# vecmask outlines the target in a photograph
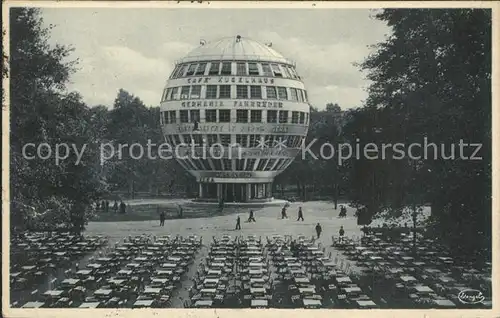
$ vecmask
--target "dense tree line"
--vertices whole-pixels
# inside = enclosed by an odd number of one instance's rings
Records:
[[[475,255],[475,251],[491,249],[491,11],[480,9],[385,9],[375,16],[392,27],[392,34],[382,43],[375,46],[374,51],[359,67],[367,73],[371,83],[368,99],[363,106],[340,115],[340,106],[330,103],[323,112],[311,106],[310,126],[305,145],[316,139],[310,151],[319,155],[323,143],[360,145],[361,149],[368,144],[423,143],[424,139],[439,146],[443,144],[449,157],[451,144],[457,144],[461,139],[466,143],[482,143],[481,160],[431,158],[395,160],[393,149],[386,149],[385,158],[373,159],[352,157],[338,164],[338,151],[325,160],[300,155],[276,180],[274,190],[278,193],[287,186],[293,186],[299,199],[309,199],[317,195],[327,195],[336,201],[342,196],[360,209],[362,216],[368,220],[381,211],[388,210],[395,216],[407,207],[418,213],[420,206],[430,205],[435,233],[464,255]],[[101,165],[99,154],[99,144],[146,144],[148,139],[157,144],[163,140],[159,123],[159,107],[146,107],[139,98],[124,90],[119,91],[113,105],[87,106],[77,93],[66,91],[65,86],[78,61],[67,62],[72,49],[64,46],[48,46],[50,29],[44,28],[39,11],[35,9],[11,8],[10,82],[11,179],[12,225],[20,225],[37,213],[44,217],[70,223],[74,215],[86,217],[92,214],[89,203],[107,194],[118,191],[132,196],[140,190],[158,194],[177,192],[193,184],[193,179],[173,160],[133,160],[126,152],[121,160],[114,158]],[[74,143],[80,150],[84,143],[88,145],[81,165],[75,165],[76,156],[73,152],[60,166],[44,160],[23,160],[22,147],[29,142],[37,144]],[[466,148],[465,155],[470,156],[473,148]],[[415,152],[422,155],[423,148]]]

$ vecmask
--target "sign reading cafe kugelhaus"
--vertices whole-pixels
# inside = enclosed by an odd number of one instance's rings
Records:
[[[186,83],[190,84],[209,83],[213,82],[220,83],[229,83],[252,84],[274,84],[274,78],[250,77],[196,77],[192,78],[187,78]]]

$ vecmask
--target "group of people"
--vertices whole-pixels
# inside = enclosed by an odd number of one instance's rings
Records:
[[[287,212],[286,208],[287,210],[288,205],[287,204],[283,206],[281,213],[281,219],[288,219]],[[304,221],[303,213],[302,208],[303,207],[299,207],[297,221],[302,220],[300,221]]]
[[[110,201],[106,200],[101,201],[103,202],[97,202],[97,210],[105,213],[109,213],[110,203]],[[122,201],[120,201],[120,204],[115,200],[112,208],[114,212],[114,213],[118,213],[118,209],[122,214],[126,213],[126,204]]]

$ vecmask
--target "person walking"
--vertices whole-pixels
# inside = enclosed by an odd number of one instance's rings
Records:
[[[114,202],[113,209],[115,214],[118,213],[118,204],[116,200]]]
[[[105,202],[105,212],[108,213],[109,211],[110,202],[107,200]]]
[[[319,239],[322,231],[322,228],[320,224],[321,223],[317,223],[316,227],[315,228],[317,234],[317,238]]]
[[[241,216],[238,216],[236,222],[236,226],[235,230],[241,230],[240,217]]]
[[[297,221],[302,220],[300,221],[304,221],[302,207],[299,207],[298,216]]]
[[[165,218],[166,216],[164,211],[161,211],[160,216],[160,226],[162,226],[163,227],[165,223]]]
[[[286,212],[286,207],[285,205],[282,209],[281,215],[282,213],[282,219],[288,218]]]
[[[249,222],[256,222],[255,217],[254,219],[254,214],[253,210],[250,210],[248,221]]]
[[[101,205],[101,209],[104,214],[106,211],[105,205],[105,201],[103,200],[102,199]]]

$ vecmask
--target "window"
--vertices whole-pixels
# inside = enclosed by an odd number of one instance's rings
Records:
[[[304,112],[300,112],[299,122],[300,124],[304,124],[305,118],[305,114]]]
[[[293,67],[289,67],[289,72],[294,79],[298,78],[298,76],[294,68]]]
[[[267,122],[270,123],[277,123],[277,111],[273,110],[268,110],[267,113]]]
[[[288,121],[288,111],[279,111],[279,123],[287,123]]]
[[[187,71],[186,76],[190,76],[194,75],[196,68],[199,65],[197,64],[190,64]]]
[[[249,147],[252,148],[257,147],[259,145],[260,141],[260,135],[250,135],[249,143]]]
[[[267,161],[268,160],[262,159],[261,159],[258,164],[257,167],[256,171],[257,169],[257,171],[261,171],[263,170],[265,165]]]
[[[201,96],[201,85],[193,85],[191,91],[190,98],[193,99],[199,99]]]
[[[275,77],[283,77],[282,72],[278,64],[271,64],[271,67]]]
[[[298,100],[301,102],[305,101],[303,99],[303,93],[301,92],[304,92],[300,89],[297,89]]]
[[[236,143],[240,145],[240,146],[244,148],[248,147],[248,135],[244,135],[238,134],[236,136]]]
[[[217,111],[215,110],[205,110],[205,121],[208,122],[216,122],[217,116]]]
[[[235,75],[247,75],[246,67],[246,63],[237,63],[237,74]]]
[[[217,85],[207,85],[206,90],[206,99],[213,99],[217,98]]]
[[[198,67],[194,75],[204,75],[207,63],[200,63],[198,66]]]
[[[182,100],[184,99],[188,99],[189,97],[190,86],[182,86],[180,99]]]
[[[237,159],[236,162],[236,170],[239,171],[243,171],[244,169],[244,167],[245,159]]]
[[[214,134],[208,134],[207,137],[207,142],[208,146],[210,146],[214,144],[218,143],[218,135]]]
[[[219,122],[230,122],[230,110],[219,110]]]
[[[251,110],[251,122],[254,123],[261,123],[262,121],[262,111],[260,110]]]
[[[305,124],[308,124],[309,120],[309,113],[305,113]]]
[[[195,121],[199,122],[200,120],[200,110],[190,110],[190,116],[191,122],[195,122]]]
[[[176,111],[169,111],[169,123],[176,123],[177,119],[176,121],[177,118],[176,117]]]
[[[172,87],[172,92],[171,99],[174,100],[178,100],[179,98],[178,93],[179,87],[174,87],[173,89]]]
[[[257,86],[253,85],[251,86],[250,87],[250,98],[255,99],[261,99],[262,97],[262,90],[261,86]]]
[[[253,168],[256,161],[256,159],[247,159],[246,170],[247,171],[253,171]]]
[[[220,139],[220,143],[224,146],[229,146],[229,145],[231,141],[231,135],[229,134],[223,134],[219,135]]]
[[[217,75],[219,74],[219,70],[220,64],[219,62],[212,62],[210,67],[208,75]]]
[[[298,124],[299,120],[299,112],[297,111],[293,111],[292,114],[292,124]]]
[[[257,64],[257,63],[248,63],[249,71],[249,75],[257,76],[261,74],[259,74],[259,70]]]
[[[231,75],[231,62],[224,62],[223,61],[221,70],[220,75]]]
[[[180,69],[179,68],[179,72],[176,77],[178,78],[179,77],[183,77],[185,72],[186,72],[186,68],[187,70],[188,65],[182,65]]]
[[[278,99],[283,100],[287,100],[288,98],[287,91],[285,87],[277,87],[278,93]]]
[[[183,134],[182,136],[183,138],[184,144],[191,144],[192,140],[191,135],[187,134]]]
[[[294,88],[290,88],[291,94],[291,100],[296,101],[298,100],[297,90]]]
[[[224,170],[232,170],[232,163],[230,159],[223,159],[223,164]]]
[[[237,98],[246,99],[248,98],[248,86],[238,85],[237,86]]]
[[[288,69],[285,65],[281,65],[281,68],[283,72],[283,77],[287,78],[291,78],[292,77],[290,73],[289,75]]]
[[[219,88],[219,98],[223,99],[227,99],[231,98],[231,85],[220,85]]]
[[[189,121],[188,115],[188,111],[186,110],[180,110],[180,122],[183,123],[188,123]]]
[[[172,98],[172,88],[169,88],[167,91],[165,98],[165,100],[171,100]]]
[[[271,68],[269,64],[262,64],[263,75],[266,76],[273,76],[273,74]]]
[[[307,90],[306,92],[305,90],[303,91],[304,95],[304,101],[307,102],[308,100]]]
[[[248,121],[248,110],[237,110],[236,113],[236,122],[239,123],[247,123]]]
[[[180,67],[178,64],[174,69],[170,77],[171,78],[175,78],[177,73],[179,72]]]
[[[272,86],[266,86],[267,99],[277,99],[277,95],[276,88]]]
[[[270,159],[267,163],[267,164],[264,170],[271,170],[272,166],[273,167],[277,160],[275,159]]]
[[[165,112],[161,112],[160,121],[161,125],[165,125],[164,124],[168,123],[168,113],[166,110]]]

